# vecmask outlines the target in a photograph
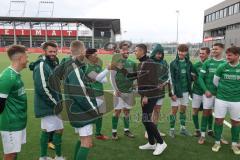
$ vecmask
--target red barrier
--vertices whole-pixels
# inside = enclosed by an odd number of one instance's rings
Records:
[[[69,54],[70,53],[70,49],[69,47],[65,47],[61,48],[59,46],[58,51],[58,52],[66,54]],[[40,48],[28,48],[28,52],[31,53],[43,53],[43,50]],[[102,49],[98,49],[97,54],[113,54],[114,52],[115,51],[110,51]],[[5,47],[0,47],[0,53],[3,53],[7,51],[7,48]]]

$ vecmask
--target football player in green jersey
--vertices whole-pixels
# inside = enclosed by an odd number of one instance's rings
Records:
[[[178,52],[175,60],[173,60],[170,64],[170,80],[172,88],[172,92],[169,94],[171,97],[171,103],[172,109],[171,107],[170,122],[170,129],[169,133],[170,137],[174,138],[175,136],[175,129],[176,115],[179,107],[180,113],[180,134],[187,136],[190,136],[190,134],[187,130],[185,126],[186,120],[186,110],[188,105],[189,99],[189,95],[191,95],[191,90],[192,76],[191,74],[193,69],[192,64],[189,58],[188,50],[188,46],[184,44],[180,44],[178,47]]]
[[[213,45],[212,53],[212,58],[209,59],[205,61],[199,74],[198,80],[200,85],[204,92],[203,97],[203,115],[201,125],[201,136],[198,142],[200,144],[204,144],[205,140],[205,135],[208,125],[208,135],[213,136],[212,125],[213,121],[212,110],[213,110],[216,93],[216,88],[213,83],[213,78],[218,66],[225,62],[225,61],[222,56],[224,49],[224,45],[220,43],[217,43]]]
[[[108,68],[107,68],[103,70],[100,58],[98,58],[96,49],[90,49],[90,48],[86,50],[86,57],[89,61],[90,62],[86,64],[86,74],[88,78],[90,78],[91,81],[89,83],[93,89],[94,95],[96,97],[97,105],[99,112],[103,115],[105,112],[106,114],[106,102],[104,96],[104,92],[103,83],[106,83],[107,81],[107,77],[106,77],[109,71]],[[102,116],[100,116],[96,121],[96,131],[95,135],[97,139],[101,140],[105,140],[109,139],[108,137],[102,134],[101,135],[102,123]]]
[[[231,122],[232,126],[231,130],[232,140],[232,147],[231,147],[235,155],[240,155],[240,150],[237,146],[238,140],[239,142],[240,124],[240,63],[239,65],[240,48],[238,47],[233,47],[235,46],[228,48],[226,51],[226,55],[227,63],[224,63],[219,66],[215,73],[213,81],[214,84],[217,88],[215,104],[214,110],[215,114],[215,123],[214,127],[215,139],[215,143],[213,147],[212,146],[212,151],[217,152],[218,152],[221,147],[220,143],[223,127],[223,123],[226,113],[229,112],[230,114]]]
[[[0,132],[2,139],[4,156],[3,157],[4,160],[17,160],[17,155],[21,150],[21,145],[26,143],[26,135],[27,113],[27,96],[25,91],[24,84],[21,78],[20,72],[25,68],[28,62],[28,58],[25,47],[20,45],[12,45],[7,51],[8,56],[11,62],[11,65],[2,71],[0,75]]]
[[[124,135],[128,137],[132,138],[135,136],[130,132],[129,127],[130,115],[130,111],[132,107],[134,102],[133,89],[133,80],[130,79],[125,76],[124,71],[125,70],[130,73],[135,72],[137,68],[136,63],[131,60],[128,59],[129,53],[129,45],[128,43],[124,43],[120,45],[121,50],[120,51],[120,56],[119,54],[115,54],[112,59],[116,58],[116,66],[114,70],[111,70],[110,75],[110,81],[112,85],[114,92],[114,113],[112,119],[112,139],[114,140],[118,140],[117,131],[118,121],[122,110],[124,113],[124,119],[123,117],[124,123]]]
[[[193,114],[192,116],[195,128],[195,131],[194,136],[199,137],[200,137],[201,133],[199,127],[199,120],[198,115],[199,109],[202,104],[202,96],[204,93],[200,85],[197,80],[197,78],[204,62],[207,60],[210,53],[210,49],[207,47],[203,47],[200,49],[199,56],[199,61],[196,62],[193,66],[193,72],[194,76],[195,76],[193,85],[192,89],[193,97],[192,102]]]

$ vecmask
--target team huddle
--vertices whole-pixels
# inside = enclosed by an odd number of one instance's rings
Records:
[[[234,154],[240,155],[239,139],[240,127],[240,66],[239,62],[240,48],[235,46],[226,49],[226,58],[223,58],[224,50],[224,45],[220,43],[214,44],[211,50],[207,47],[200,48],[199,61],[192,63],[188,52],[188,45],[180,44],[177,49],[177,56],[169,65],[164,58],[164,49],[160,44],[156,44],[151,52],[150,56],[147,55],[147,47],[144,43],[136,45],[134,52],[138,63],[129,59],[130,47],[129,43],[125,42],[120,43],[119,53],[113,54],[111,63],[104,68],[101,60],[97,55],[97,50],[92,48],[86,49],[82,41],[73,41],[70,45],[71,54],[60,61],[57,57],[57,44],[48,40],[42,46],[44,52],[36,61],[29,64],[29,69],[33,72],[34,90],[34,109],[35,117],[40,119],[41,123],[40,146],[39,160],[53,160],[47,155],[48,148],[54,149],[56,154],[54,160],[65,160],[62,151],[62,136],[64,132],[63,121],[69,121],[78,136],[74,152],[74,160],[87,160],[89,150],[93,145],[93,133],[98,140],[109,140],[108,136],[102,134],[103,115],[113,109],[112,124],[112,140],[118,140],[118,123],[120,119],[121,112],[123,112],[124,136],[131,138],[136,137],[130,130],[130,112],[135,103],[135,97],[136,91],[140,97],[140,107],[142,111],[142,122],[145,128],[145,137],[148,141],[145,145],[138,146],[140,150],[153,150],[153,155],[158,156],[168,147],[162,137],[166,136],[159,128],[158,124],[163,101],[167,91],[171,101],[169,120],[169,136],[174,139],[176,135],[175,128],[178,109],[180,122],[180,134],[186,136],[192,136],[186,127],[186,111],[189,104],[189,97],[192,97],[192,117],[195,129],[194,136],[199,137],[198,143],[202,145],[206,140],[206,133],[215,139],[215,143],[212,147],[212,152],[219,152],[222,143],[229,144],[222,136],[223,128],[223,123],[225,116],[229,111],[232,125],[231,130],[232,141],[231,148]],[[26,143],[27,107],[27,96],[20,72],[27,67],[28,60],[27,49],[20,45],[9,46],[7,53],[11,62],[10,66],[3,70],[0,75],[0,131],[2,139],[4,155],[4,160],[16,160],[22,144]],[[107,97],[108,92],[104,90],[104,83],[108,82],[108,74],[110,78],[110,82],[113,92],[111,96],[113,100],[109,101]],[[199,111],[203,111],[200,125],[199,121]],[[62,112],[66,112],[67,117],[62,117]],[[93,123],[97,127],[94,134]]]

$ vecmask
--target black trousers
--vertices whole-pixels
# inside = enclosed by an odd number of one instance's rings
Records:
[[[145,127],[146,130],[148,134],[148,140],[151,145],[155,144],[155,142],[162,144],[163,144],[163,140],[162,137],[161,137],[156,125],[153,123],[152,119],[152,115],[154,107],[155,106],[158,99],[159,98],[149,98],[148,101],[148,103],[142,106],[142,122]],[[142,103],[142,99],[141,97],[141,101]]]

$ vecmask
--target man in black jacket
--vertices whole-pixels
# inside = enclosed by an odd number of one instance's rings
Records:
[[[163,140],[161,137],[159,132],[156,126],[153,122],[151,117],[152,117],[153,110],[156,103],[159,97],[158,92],[159,94],[160,88],[158,87],[159,81],[157,76],[159,72],[159,68],[157,63],[156,63],[146,55],[147,51],[147,48],[145,44],[138,44],[135,49],[135,53],[136,57],[140,62],[138,66],[138,70],[136,76],[137,76],[138,88],[138,93],[139,93],[141,97],[142,115],[142,121],[148,134],[148,143],[139,147],[139,149],[144,150],[154,150],[153,155],[159,155],[166,149],[167,145]]]

